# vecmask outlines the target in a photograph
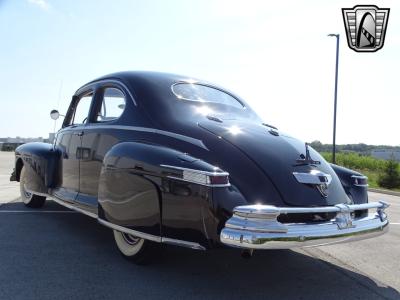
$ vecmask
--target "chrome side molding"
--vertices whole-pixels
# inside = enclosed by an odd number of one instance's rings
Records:
[[[161,243],[161,237],[141,232],[134,230],[121,226],[114,224],[102,219],[98,218],[98,222],[103,225],[112,229],[129,234],[134,236],[137,237],[156,242]]]
[[[162,243],[164,243],[179,246],[180,246],[192,249],[199,250],[206,250],[206,248],[197,243],[186,241],[175,239],[168,238],[162,237],[161,240]]]
[[[213,172],[186,168],[177,166],[167,165],[161,164],[160,167],[163,167],[177,170],[182,171],[181,177],[170,175],[166,176],[169,178],[189,182],[206,186],[213,187],[226,187],[230,186],[229,179],[229,173],[222,171],[218,172],[217,170]]]
[[[59,199],[54,196],[48,194],[35,192],[28,190],[30,192],[35,194],[36,195],[42,196],[52,200],[60,205],[72,210],[73,210],[86,215],[93,218],[97,218],[97,214],[95,214],[80,208],[67,203],[68,202],[63,201]]]
[[[194,242],[187,241],[158,236],[153,235],[145,233],[114,224],[107,221],[98,217],[98,215],[79,208],[69,204],[64,201],[57,198],[48,194],[40,193],[41,197],[44,196],[67,208],[78,212],[98,220],[97,221],[101,224],[112,229],[136,236],[137,237],[141,238],[155,242],[168,244],[180,246],[197,250],[206,250],[206,248],[199,244]],[[39,194],[39,193],[35,193],[35,194]]]
[[[197,243],[164,237],[157,236],[141,232],[121,226],[111,223],[103,219],[98,218],[98,222],[103,225],[112,229],[129,234],[133,235],[134,236],[155,242],[168,244],[180,246],[197,250],[206,250],[206,248]]]

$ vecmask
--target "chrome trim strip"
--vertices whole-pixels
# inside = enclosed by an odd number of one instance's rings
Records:
[[[162,243],[185,247],[197,250],[206,250],[206,248],[197,243],[193,242],[185,241],[176,239],[166,238],[163,237],[162,239]]]
[[[194,172],[200,174],[212,176],[229,176],[229,173],[227,172],[213,172],[200,170],[187,168],[175,166],[162,164],[160,166],[179,170],[186,171]]]
[[[137,237],[149,240],[156,242],[161,243],[161,237],[145,233],[130,229],[111,223],[100,218],[98,218],[98,222],[101,224],[106,226],[112,229],[122,232],[133,235]]]
[[[206,250],[206,248],[197,243],[193,242],[170,238],[157,236],[141,232],[118,225],[109,222],[105,220],[98,217],[98,215],[84,210],[69,204],[51,195],[43,193],[35,193],[33,194],[37,195],[44,196],[67,208],[77,212],[82,213],[88,216],[96,219],[101,224],[112,229],[133,235],[137,237],[149,240],[160,243],[164,243],[179,246],[185,247],[197,250]]]
[[[136,236],[137,237],[149,240],[160,243],[164,243],[169,244],[185,247],[197,250],[206,250],[206,248],[197,243],[175,239],[157,236],[141,232],[111,223],[100,218],[98,218],[98,222],[101,224],[106,226],[112,229],[119,231]]]
[[[182,181],[196,184],[209,187],[228,187],[232,185],[230,183],[226,184],[205,184],[188,180],[185,180],[185,179],[173,176],[167,176],[167,178],[178,180]]]
[[[317,170],[313,170],[310,172],[305,173],[301,172],[294,172],[292,173],[295,177],[298,182],[306,184],[319,185],[324,184],[328,185],[330,184],[332,180],[332,176],[329,174],[327,174]],[[321,177],[325,179],[325,181],[321,180]]]
[[[80,208],[79,208],[67,203],[66,202],[55,197],[50,195],[47,196],[47,197],[61,205],[72,210],[74,210],[78,212],[82,213],[90,217],[97,219],[98,215],[84,210]]]
[[[208,151],[209,150],[204,144],[201,140],[190,137],[183,135],[167,131],[152,128],[135,126],[119,125],[107,125],[103,123],[98,124],[96,123],[91,123],[84,126],[82,130],[105,129],[114,129],[127,130],[153,133],[167,136],[187,142],[204,149]],[[66,127],[62,129],[65,131],[74,130],[76,128],[70,128]]]
[[[388,229],[389,222],[384,211],[389,205],[383,201],[379,202],[354,205],[339,204],[332,207],[302,208],[283,208],[265,205],[256,205],[240,206],[235,208],[233,215],[226,223],[220,234],[220,239],[222,243],[231,246],[248,249],[288,249],[296,247],[304,247],[325,245],[364,239],[374,237],[385,233]],[[276,219],[280,214],[293,213],[308,213],[310,212],[337,212],[336,217],[329,221],[314,223],[281,223]],[[376,212],[365,217],[353,219],[351,212],[365,209],[376,209]]]
[[[88,216],[93,218],[97,218],[97,214],[92,213],[83,209],[76,207],[64,201],[59,199],[52,195],[46,194],[47,193],[34,192],[30,190],[25,190],[33,194],[45,197],[48,199],[52,200],[57,203],[67,208],[84,214]]]
[[[37,195],[44,196],[69,209],[82,213],[88,216],[96,219],[101,224],[112,229],[133,235],[137,237],[149,240],[160,243],[164,243],[179,246],[185,247],[197,250],[206,250],[206,248],[197,243],[193,242],[170,238],[157,236],[141,232],[118,225],[109,222],[105,220],[98,217],[98,215],[84,210],[69,204],[51,195],[43,193],[35,193],[33,193]]]
[[[363,175],[353,175],[350,177],[354,178],[361,179],[368,179],[368,177]]]
[[[210,176],[216,176],[214,177],[223,176],[229,176],[229,172],[212,172],[200,170],[181,167],[161,164],[160,166],[163,167],[175,169],[185,171],[187,171],[203,175]],[[227,184],[209,184],[203,183],[196,181],[189,180],[171,175],[166,177],[169,178],[186,182],[197,184],[204,186],[213,187],[228,187],[232,185],[228,182]]]
[[[352,175],[351,178],[366,180],[368,180],[368,177],[363,175]],[[368,187],[369,185],[368,183],[364,184],[355,184],[353,183],[354,186],[363,187]]]

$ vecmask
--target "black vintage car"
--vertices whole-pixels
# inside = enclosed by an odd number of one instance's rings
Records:
[[[14,172],[11,179],[20,182],[21,196],[26,206],[40,208],[47,198],[92,217],[100,223],[113,229],[116,243],[123,255],[137,261],[144,259],[152,242],[172,244],[202,250],[226,246],[238,247],[249,253],[256,249],[285,249],[295,247],[323,245],[374,237],[388,230],[388,221],[384,210],[388,205],[384,202],[368,203],[367,178],[359,173],[328,163],[313,149],[305,143],[284,134],[275,127],[264,123],[243,99],[222,88],[207,82],[184,76],[152,72],[123,72],[105,76],[90,82],[77,90],[53,145],[42,143],[28,143],[17,148]],[[60,114],[53,110],[51,114],[54,119]]]

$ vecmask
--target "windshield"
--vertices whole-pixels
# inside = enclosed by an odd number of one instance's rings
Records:
[[[172,92],[176,95],[178,99],[194,101],[203,102],[210,102],[233,106],[237,108],[244,108],[243,104],[233,96],[219,89],[209,86],[200,84],[192,83],[177,83],[172,86]]]

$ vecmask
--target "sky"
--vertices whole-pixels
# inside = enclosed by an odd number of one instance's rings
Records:
[[[0,113],[0,137],[46,137],[55,127],[48,113],[54,108],[65,114],[74,92],[88,81],[109,73],[127,70],[150,70],[182,74],[204,79],[225,87],[243,97],[266,123],[274,125],[284,132],[307,142],[318,140],[324,143],[332,143],[336,40],[326,34],[340,33],[337,127],[336,143],[340,144],[355,143],[400,145],[400,101],[399,91],[400,49],[400,1],[369,1],[364,3],[351,1],[271,1],[198,0],[100,1],[91,0],[73,1],[51,0],[0,0]],[[358,4],[374,4],[381,8],[391,8],[384,48],[374,53],[356,53],[348,47],[340,8],[350,8]]]

